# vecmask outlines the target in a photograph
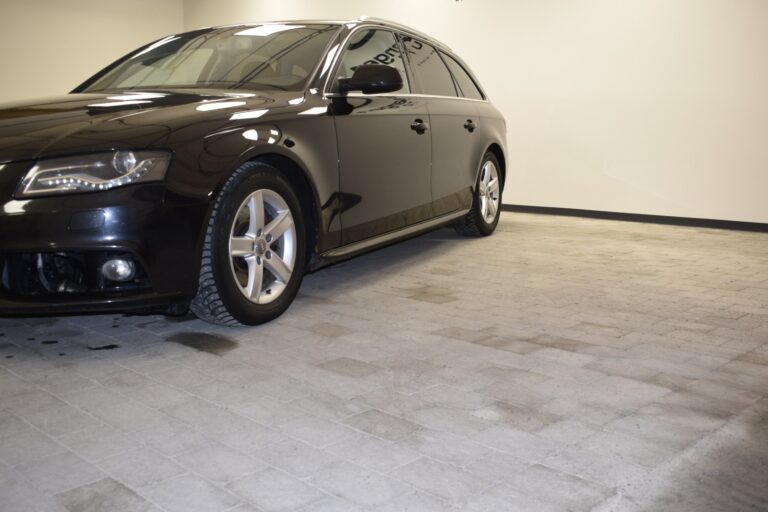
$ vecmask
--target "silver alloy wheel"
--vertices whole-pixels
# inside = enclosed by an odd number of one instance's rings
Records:
[[[488,160],[483,166],[481,172],[479,188],[480,208],[482,218],[488,224],[493,223],[499,209],[500,193],[500,184],[498,171],[494,162]]]
[[[231,227],[229,239],[230,266],[240,290],[249,301],[259,304],[267,304],[277,299],[285,289],[291,277],[296,259],[297,234],[294,220],[288,205],[282,196],[273,190],[261,189],[250,194],[240,206]]]

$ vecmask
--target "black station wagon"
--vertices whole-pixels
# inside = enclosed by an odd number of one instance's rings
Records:
[[[178,313],[191,309],[199,318],[224,325],[259,324],[282,314],[296,295],[304,274],[336,261],[451,223],[464,235],[491,235],[498,222],[505,172],[505,122],[465,63],[446,46],[410,28],[372,18],[344,22],[294,21],[208,28],[162,38],[121,58],[66,95],[0,106],[0,314],[7,315],[139,310]]]

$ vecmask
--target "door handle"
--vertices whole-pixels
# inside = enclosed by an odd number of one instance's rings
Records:
[[[464,128],[467,129],[471,134],[476,129],[477,125],[470,119],[468,119],[464,124]]]
[[[416,133],[421,135],[421,134],[425,133],[428,128],[428,124],[426,123],[421,119],[416,119],[410,126],[412,130],[418,132]]]

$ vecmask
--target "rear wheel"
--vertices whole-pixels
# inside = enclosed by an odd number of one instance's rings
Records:
[[[502,186],[499,163],[495,155],[491,152],[487,152],[483,159],[475,188],[472,207],[465,217],[458,221],[454,226],[458,233],[469,236],[487,236],[493,233],[499,221],[502,190]]]
[[[274,319],[286,310],[297,294],[304,273],[305,253],[305,234],[301,206],[295,193],[276,168],[260,162],[248,163],[230,177],[216,200],[206,234],[204,245],[198,293],[191,305],[192,311],[203,320],[222,325],[257,325]]]

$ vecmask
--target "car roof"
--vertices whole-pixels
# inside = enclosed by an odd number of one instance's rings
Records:
[[[412,35],[425,40],[442,49],[447,51],[451,51],[449,46],[422,32],[405,25],[392,21],[374,17],[362,16],[358,18],[350,20],[319,20],[315,19],[293,20],[281,20],[267,21],[255,23],[245,23],[211,27],[215,29],[244,26],[244,27],[273,24],[312,24],[345,25],[351,29],[363,25],[373,25],[385,27]]]

